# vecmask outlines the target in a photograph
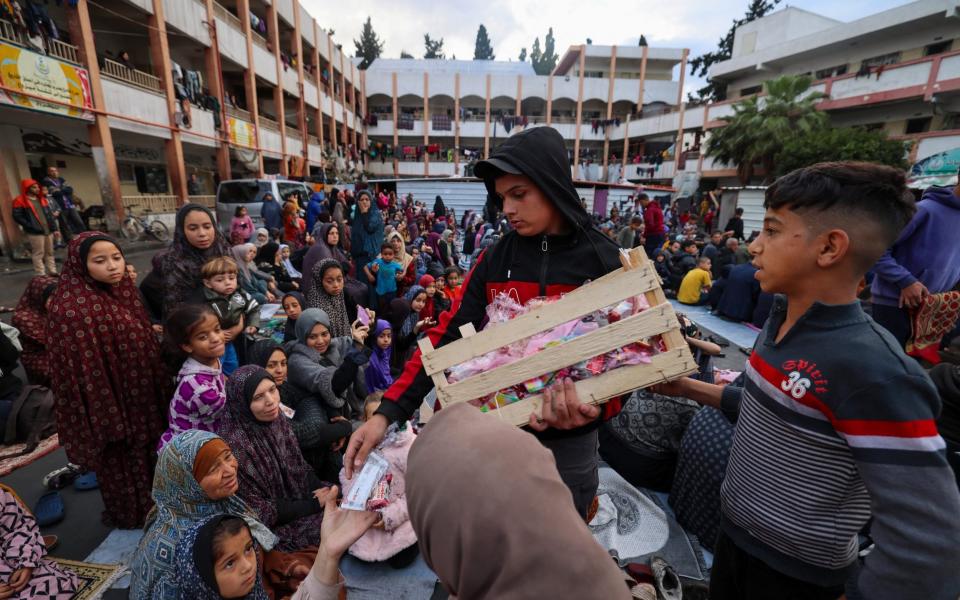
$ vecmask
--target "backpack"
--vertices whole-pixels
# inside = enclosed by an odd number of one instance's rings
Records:
[[[44,386],[32,385],[24,385],[14,403],[7,420],[3,443],[7,445],[18,443],[25,443],[26,447],[22,454],[26,454],[33,451],[43,439],[57,433],[56,415],[54,405],[54,397],[50,389]]]

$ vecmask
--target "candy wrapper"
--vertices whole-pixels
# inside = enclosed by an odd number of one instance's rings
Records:
[[[343,501],[341,507],[345,509],[362,511],[367,510],[368,502],[381,483],[387,473],[389,465],[388,461],[376,452],[371,452],[357,477],[357,481],[353,484]]]
[[[643,296],[637,296],[620,302],[579,319],[568,322],[541,333],[460,364],[449,370],[447,374],[451,384],[461,381],[478,374],[532,355],[636,314],[648,308],[649,304]],[[576,381],[599,375],[607,371],[623,366],[650,363],[653,355],[664,350],[663,341],[658,337],[648,343],[639,341],[575,365],[552,372],[470,402],[484,412],[495,410],[518,401],[528,396],[539,394],[556,381],[568,377]],[[499,293],[487,307],[487,316],[490,324],[502,323],[559,298],[537,297],[522,305],[507,293]]]

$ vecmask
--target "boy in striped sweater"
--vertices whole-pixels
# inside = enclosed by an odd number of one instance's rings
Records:
[[[920,366],[905,355],[900,344],[861,310],[856,294],[859,280],[894,241],[915,210],[901,171],[867,163],[821,163],[784,175],[766,190],[764,229],[750,247],[762,290],[780,294],[747,364],[744,388],[725,388],[687,379],[660,386],[662,393],[682,395],[722,410],[737,426],[721,492],[722,526],[711,579],[711,600],[872,598],[877,599],[956,599],[960,593],[960,497],[934,421],[941,409],[936,390]],[[876,545],[861,565],[858,561],[858,534],[871,517],[870,534]]]

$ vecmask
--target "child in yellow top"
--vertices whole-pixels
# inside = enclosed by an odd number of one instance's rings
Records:
[[[697,267],[689,271],[684,277],[679,288],[677,295],[677,300],[681,303],[691,305],[701,305],[706,303],[707,297],[707,293],[712,285],[711,274],[710,276],[711,262],[709,258],[703,257],[699,259]]]

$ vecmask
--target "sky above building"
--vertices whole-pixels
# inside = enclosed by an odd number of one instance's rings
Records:
[[[478,25],[485,24],[498,60],[516,60],[523,46],[529,53],[535,37],[539,37],[541,44],[549,27],[553,27],[558,52],[561,56],[570,45],[585,43],[588,37],[597,45],[636,45],[642,33],[651,46],[690,48],[692,56],[714,49],[733,21],[744,14],[749,0],[683,0],[667,3],[660,0],[594,0],[590,2],[567,0],[498,0],[450,5],[429,0],[352,0],[343,4],[317,0],[301,0],[324,28],[334,29],[334,38],[350,56],[354,56],[354,40],[359,39],[363,24],[369,15],[375,31],[385,43],[383,58],[399,58],[402,50],[420,59],[424,52],[424,34],[443,39],[447,58],[472,59]],[[791,0],[790,5],[843,21],[849,21],[903,4],[909,0]],[[687,81],[686,90],[696,89],[702,82],[695,79]]]

